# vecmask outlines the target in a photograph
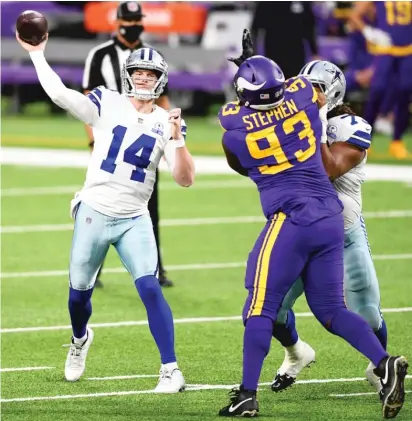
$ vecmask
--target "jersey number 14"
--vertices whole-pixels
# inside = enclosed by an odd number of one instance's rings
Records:
[[[123,161],[136,167],[136,169],[132,171],[130,179],[134,181],[143,183],[145,180],[146,174],[144,170],[150,165],[150,157],[155,145],[156,139],[143,133],[124,151]],[[126,127],[118,125],[112,130],[113,136],[108,153],[107,158],[103,160],[100,169],[113,174],[117,166],[115,163],[119,153],[121,145],[125,136],[127,129]],[[136,155],[139,151],[141,151],[140,157]]]

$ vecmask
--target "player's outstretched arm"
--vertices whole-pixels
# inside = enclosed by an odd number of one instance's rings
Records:
[[[97,108],[87,97],[80,93],[65,86],[58,75],[51,69],[44,56],[44,51],[48,36],[47,34],[46,40],[37,46],[33,46],[21,40],[16,33],[17,42],[29,53],[36,70],[40,83],[48,96],[60,107],[68,111],[74,116],[88,125],[93,125],[98,118],[98,112]]]
[[[195,168],[193,159],[185,144],[184,137],[182,133],[181,122],[181,109],[177,108],[169,111],[169,122],[171,131],[170,132],[172,139],[165,145],[165,155],[169,168],[176,183],[183,187],[189,187],[193,184],[195,175]]]

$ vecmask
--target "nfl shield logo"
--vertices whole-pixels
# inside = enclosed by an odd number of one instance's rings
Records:
[[[86,221],[87,224],[91,224],[92,220],[92,218],[88,217],[87,216]]]
[[[163,124],[159,122],[157,122],[152,130],[152,132],[153,132],[161,136],[163,136],[164,131],[163,126]]]

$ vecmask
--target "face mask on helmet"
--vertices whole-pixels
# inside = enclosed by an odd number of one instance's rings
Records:
[[[136,25],[129,26],[123,25],[119,26],[119,31],[122,36],[128,43],[132,44],[139,40],[140,36],[144,30],[144,26],[140,24]]]

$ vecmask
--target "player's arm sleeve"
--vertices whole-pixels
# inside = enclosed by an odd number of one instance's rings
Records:
[[[106,86],[106,82],[102,74],[101,69],[101,64],[97,59],[96,53],[92,50],[86,59],[85,64],[83,76],[82,86],[84,91],[89,91],[98,86]]]
[[[238,157],[232,152],[231,151],[229,145],[229,139],[230,135],[228,131],[223,134],[222,141],[222,145],[226,158],[228,164],[231,169],[243,176],[248,176],[248,170],[243,167]]]
[[[371,145],[371,126],[367,125],[362,125],[359,129],[355,131],[346,139],[346,143],[347,143],[354,146],[360,148],[358,149],[367,150]]]
[[[99,111],[95,104],[86,96],[74,90],[68,89],[63,83],[60,78],[51,68],[47,62],[42,51],[37,51],[29,53],[35,67],[40,83],[48,96],[59,106],[69,112],[75,117],[87,124],[93,126],[99,117]]]

